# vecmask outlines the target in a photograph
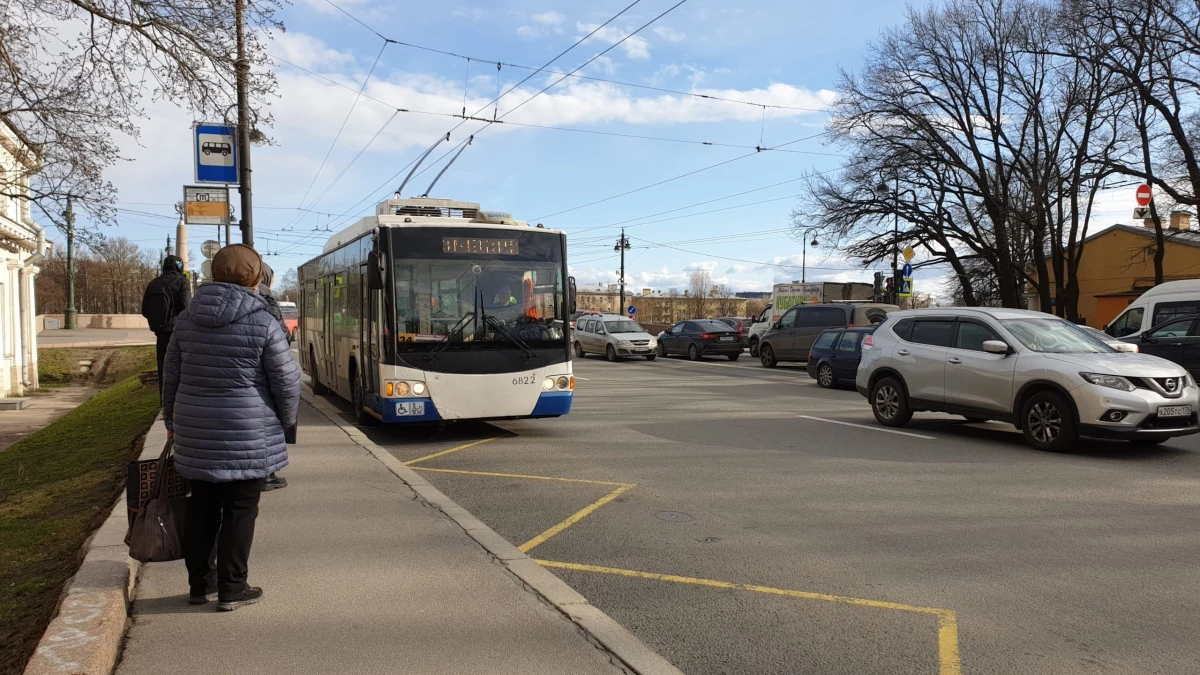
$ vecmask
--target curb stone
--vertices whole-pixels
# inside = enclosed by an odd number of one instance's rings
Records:
[[[614,658],[637,675],[684,675],[677,668],[601,610],[589,604],[584,597],[456,503],[389,452],[372,441],[358,428],[340,417],[341,412],[324,400],[304,390],[302,398],[346,433],[353,441],[366,450],[412,490],[419,498],[451,519],[470,537],[524,584],[582,630],[589,638],[600,645]]]
[[[126,627],[135,583],[140,564],[128,557],[128,546],[123,542],[128,525],[124,494],[115,503],[109,516],[84,546],[86,552],[79,570],[67,583],[56,614],[48,626],[24,671],[24,675],[108,675],[115,667]],[[146,434],[141,457],[157,456],[167,436],[160,417]]]

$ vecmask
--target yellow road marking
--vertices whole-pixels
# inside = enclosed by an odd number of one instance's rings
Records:
[[[537,563],[545,567],[606,574],[734,590],[742,590],[789,597],[933,615],[938,617],[939,675],[961,675],[961,670],[958,649],[958,637],[956,616],[952,610],[857,598],[755,585],[734,583],[715,580],[599,566],[535,559]]]
[[[415,467],[414,471],[422,471],[455,474],[513,478],[542,480],[599,485],[616,486],[625,486],[631,484],[615,482],[546,476],[477,471],[433,468],[423,467]]]
[[[571,516],[518,547],[521,552],[526,553],[548,540],[552,537],[578,522],[602,506],[608,503],[620,495],[636,486],[635,484],[624,484]]]
[[[473,442],[453,448],[435,453],[403,463],[407,466],[411,466],[415,464],[439,457],[463,450],[485,443],[496,440],[500,437],[493,437]]]

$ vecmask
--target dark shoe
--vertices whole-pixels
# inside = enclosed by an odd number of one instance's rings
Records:
[[[286,479],[277,475],[278,474],[272,473],[265,481],[262,490],[267,491],[284,488],[288,485]]]
[[[217,606],[217,611],[232,611],[237,609],[242,606],[256,603],[262,600],[263,596],[263,589],[256,587],[248,587],[246,590],[227,599],[223,598],[219,599]]]
[[[189,594],[189,604],[194,605],[202,605],[212,600],[217,600],[217,590],[215,581],[206,588],[200,592],[193,588]]]

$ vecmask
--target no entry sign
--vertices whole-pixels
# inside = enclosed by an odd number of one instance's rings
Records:
[[[1151,189],[1149,185],[1140,185],[1136,191],[1136,201],[1139,207],[1145,207],[1149,205],[1151,200]]]

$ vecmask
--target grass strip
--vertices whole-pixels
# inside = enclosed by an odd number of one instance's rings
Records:
[[[160,410],[156,385],[142,385],[135,373],[98,394],[52,424],[14,444],[0,456],[0,675],[19,675],[53,613],[64,584],[79,567],[82,544],[107,517],[119,492],[123,489],[127,463],[140,455],[140,440]],[[155,368],[153,347],[124,354],[118,371],[127,374]]]

